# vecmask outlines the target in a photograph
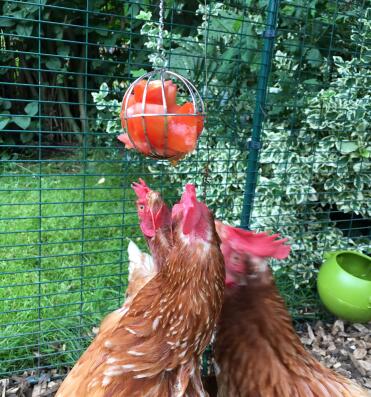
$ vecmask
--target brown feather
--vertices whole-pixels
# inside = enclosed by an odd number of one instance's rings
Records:
[[[238,285],[226,289],[224,302],[218,327],[215,349],[215,358],[217,366],[217,376],[219,391],[218,397],[369,397],[366,391],[339,375],[320,364],[302,345],[294,330],[292,322],[283,300],[274,284],[270,271],[265,272],[257,273],[252,277],[246,276],[246,285]]]
[[[104,330],[111,329],[115,326],[120,319],[127,311],[132,301],[136,295],[159,271],[163,263],[164,258],[166,258],[171,248],[172,241],[171,238],[171,231],[169,225],[165,225],[158,230],[153,238],[146,238],[147,243],[157,259],[157,262],[154,262],[154,267],[152,272],[146,272],[144,267],[140,268],[134,268],[133,272],[131,275],[126,292],[125,304],[120,308],[109,314],[104,318],[100,326],[100,333]],[[144,254],[142,253],[143,258],[142,259],[144,262]]]
[[[149,280],[132,299],[126,313],[114,317],[106,322],[100,332],[65,380],[55,397],[130,397],[142,396],[151,397],[174,397],[186,395],[190,397],[202,395],[196,390],[201,382],[197,379],[198,359],[208,344],[221,308],[224,285],[224,265],[215,230],[212,221],[212,241],[205,247],[205,243],[187,244],[178,236],[158,274]],[[187,387],[191,379],[192,385]],[[178,394],[174,393],[178,386]]]

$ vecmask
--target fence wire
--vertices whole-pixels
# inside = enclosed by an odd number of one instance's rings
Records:
[[[89,343],[102,317],[122,304],[127,283],[127,245],[130,238],[145,248],[139,231],[131,182],[142,176],[151,187],[159,190],[170,203],[177,199],[185,182],[195,182],[218,217],[239,226],[243,207],[245,222],[252,228],[278,231],[292,240],[293,256],[286,264],[274,264],[278,282],[296,319],[318,318],[320,305],[314,291],[315,274],[325,250],[345,248],[368,251],[370,232],[370,106],[368,88],[370,84],[370,14],[365,2],[310,0],[281,1],[277,10],[277,29],[267,28],[269,12],[266,2],[256,0],[219,2],[166,1],[164,42],[169,68],[193,81],[204,98],[208,113],[206,127],[196,151],[175,167],[160,161],[149,160],[124,149],[115,137],[122,131],[119,120],[120,102],[130,82],[151,69],[156,57],[158,3],[150,1],[85,0],[67,1],[28,1],[2,0],[0,19],[0,259],[0,378],[12,374],[72,366]],[[254,109],[260,110],[261,124],[251,145]],[[268,77],[266,103],[260,103],[259,81]],[[269,34],[274,42],[272,59],[268,59],[264,39]],[[258,160],[254,167],[247,165],[253,149]],[[262,65],[269,60],[270,76],[262,75]]]

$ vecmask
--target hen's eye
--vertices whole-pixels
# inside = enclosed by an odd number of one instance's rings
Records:
[[[143,206],[145,205],[139,205],[138,208],[140,211],[143,211],[145,207]]]

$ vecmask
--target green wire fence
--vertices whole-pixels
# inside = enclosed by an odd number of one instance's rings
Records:
[[[116,138],[121,131],[119,119],[120,102],[130,82],[150,69],[155,58],[158,29],[158,3],[150,1],[86,0],[67,1],[47,0],[28,1],[2,0],[0,19],[0,275],[0,376],[57,368],[61,371],[72,365],[89,343],[102,317],[122,304],[127,280],[127,245],[130,238],[145,249],[138,226],[131,182],[142,176],[151,187],[160,190],[170,203],[176,200],[185,182],[196,183],[217,217],[233,224],[254,229],[277,231],[290,238],[293,249],[292,257],[284,263],[273,263],[279,286],[296,320],[314,319],[324,315],[315,293],[315,275],[325,251],[348,247],[368,253],[370,233],[370,45],[371,41],[370,12],[366,1],[314,0],[259,1],[166,1],[164,42],[169,68],[193,81],[204,98],[208,113],[206,127],[196,151],[174,167],[164,162],[147,159],[123,148]]]

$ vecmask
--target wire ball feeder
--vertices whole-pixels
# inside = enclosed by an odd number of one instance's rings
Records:
[[[168,160],[174,165],[182,158],[196,148],[197,142],[203,130],[205,113],[204,103],[199,93],[193,84],[184,77],[166,68],[166,59],[163,44],[164,18],[164,7],[163,0],[160,3],[159,33],[157,48],[158,55],[157,60],[162,66],[138,78],[130,85],[123,98],[120,115],[122,126],[126,132],[118,137],[127,149],[133,149],[148,157]]]

